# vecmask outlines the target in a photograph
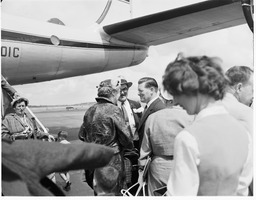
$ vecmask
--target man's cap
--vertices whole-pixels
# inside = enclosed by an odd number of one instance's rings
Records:
[[[125,79],[121,79],[121,87],[123,85],[127,85],[128,88],[132,86],[133,83],[131,82],[127,82],[127,80]]]
[[[22,100],[23,102],[24,100],[26,107],[29,103],[28,99],[27,99],[23,97],[19,97],[12,100],[14,101],[11,102],[11,106],[14,107],[14,105],[15,105],[17,101]]]

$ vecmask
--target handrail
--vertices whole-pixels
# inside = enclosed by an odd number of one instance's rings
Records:
[[[40,121],[29,108],[28,105],[26,108],[32,117],[35,118],[36,121],[46,134],[47,133],[49,132],[47,130],[42,123]]]

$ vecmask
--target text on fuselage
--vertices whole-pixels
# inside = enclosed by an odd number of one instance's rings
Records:
[[[2,46],[1,49],[1,57],[9,57],[18,58],[20,55],[20,49],[17,47],[12,47]]]

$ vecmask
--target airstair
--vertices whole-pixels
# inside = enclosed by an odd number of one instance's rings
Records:
[[[13,99],[4,89],[2,89],[1,98],[1,114],[2,120],[6,115],[10,113],[14,113],[14,111],[11,105],[11,103]],[[25,111],[27,115],[32,121],[33,122],[36,129],[42,131],[46,133],[48,133],[48,129],[46,128],[45,127],[32,111],[29,107],[30,106],[27,106]]]

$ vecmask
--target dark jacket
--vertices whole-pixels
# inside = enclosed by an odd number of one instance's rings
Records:
[[[162,102],[160,98],[157,98],[156,100],[151,103],[151,104],[147,109],[145,113],[143,113],[142,117],[139,124],[137,131],[138,131],[139,139],[139,148],[141,145],[144,133],[145,123],[149,115],[159,110],[166,108],[165,104]]]
[[[17,92],[6,80],[2,75],[1,78],[1,85],[2,89],[3,89],[9,94],[12,96]]]
[[[12,98],[16,91],[6,80],[2,75],[1,77],[1,86],[2,90],[1,109],[1,115],[2,119],[9,113],[14,112],[14,111],[11,105]]]
[[[125,122],[121,109],[117,106],[112,103],[109,99],[101,97],[96,98],[97,103],[90,107],[85,113],[83,123],[80,129],[78,138],[86,142],[100,144],[108,146],[114,149],[115,154],[108,164],[108,165],[116,168],[120,174],[117,183],[118,193],[121,189],[126,187],[125,176],[126,176],[125,171],[124,160],[122,155],[124,149],[132,149],[133,147],[132,135],[130,131],[129,127]],[[86,179],[89,186],[93,188],[92,186],[93,182],[93,170],[86,170]]]
[[[132,110],[135,122],[136,129],[137,128],[138,128],[141,116],[142,116],[142,113],[136,113],[135,114],[134,109],[137,109],[141,107],[141,104],[139,102],[132,100],[128,99],[128,101]]]
[[[115,105],[109,100],[106,98],[100,97],[96,99],[97,103],[90,107],[85,113],[83,123],[80,129],[79,134],[79,139],[80,139],[86,142],[106,145],[107,146],[113,146],[117,143],[120,148],[124,147],[127,148],[132,148],[133,146],[132,141],[132,137],[131,133],[128,128],[128,127],[125,123],[122,113],[118,106]]]

